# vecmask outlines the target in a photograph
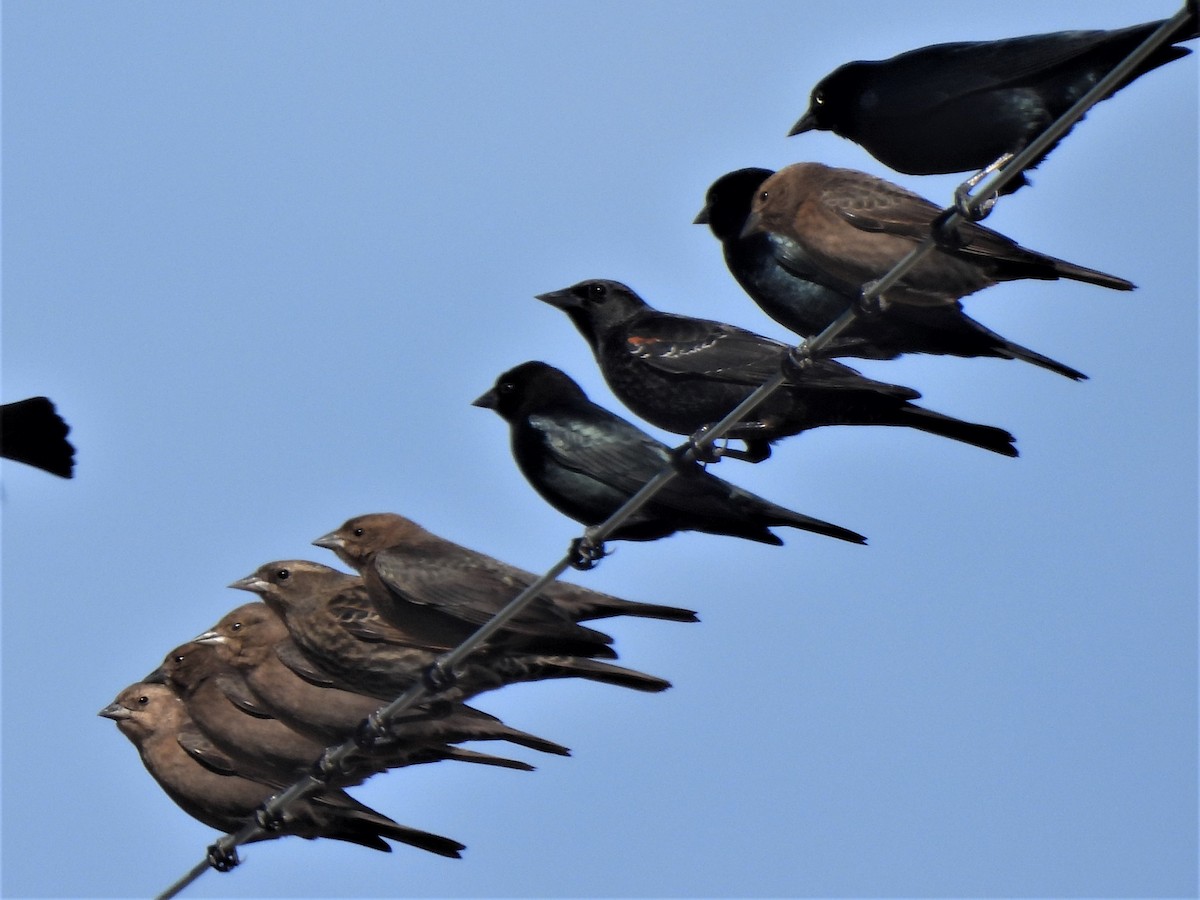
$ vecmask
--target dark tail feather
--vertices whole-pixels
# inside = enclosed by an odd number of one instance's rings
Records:
[[[903,416],[892,424],[908,426],[925,432],[959,441],[1009,457],[1018,457],[1019,453],[1015,446],[1015,437],[1001,428],[964,421],[913,405],[908,403],[903,409]]]
[[[1052,259],[1054,271],[1059,277],[1123,291],[1129,291],[1134,290],[1136,286],[1128,280],[1093,269],[1056,259]]]
[[[845,541],[861,545],[866,544],[867,540],[865,536],[853,531],[831,523],[801,514],[787,511],[787,514],[768,524],[793,527]]]
[[[997,346],[997,350],[1011,359],[1024,361],[1054,372],[1077,381],[1088,380],[1087,375],[1053,359],[1009,341],[1004,341]]]
[[[605,618],[621,615],[681,622],[699,622],[696,611],[671,606],[622,600],[618,601],[613,600],[602,605],[598,604],[589,608],[580,617],[580,621]]]
[[[390,853],[392,848],[380,839],[385,838],[449,858],[460,858],[465,845],[452,839],[399,824],[380,814],[373,811],[367,813],[358,812],[339,819],[339,827],[324,836],[335,838]]]
[[[75,448],[65,439],[70,430],[66,422],[58,415],[52,402],[45,397],[35,397],[0,406],[0,456],[28,464],[64,478],[72,478]]]
[[[545,753],[563,756],[570,756],[571,752],[569,748],[541,737],[504,725],[502,729],[489,736],[489,739],[499,739]]]
[[[633,670],[590,659],[567,657],[543,661],[559,670],[562,677],[578,677],[599,682],[646,692],[661,692],[671,687],[671,683],[663,679]]]
[[[527,771],[533,771],[535,767],[523,761],[511,759],[481,752],[457,747],[448,747],[441,754],[443,759]]]

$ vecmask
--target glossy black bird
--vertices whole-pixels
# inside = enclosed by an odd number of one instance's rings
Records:
[[[782,237],[793,244],[775,244],[777,254],[786,258],[791,246],[799,253],[798,270],[815,270],[848,284],[864,286],[881,278],[929,236],[943,211],[926,199],[898,185],[863,172],[815,163],[797,163],[782,168],[763,182],[755,196],[742,234],[748,236],[761,231]],[[883,305],[896,302],[924,305],[944,305],[1000,282],[1022,279],[1054,280],[1067,279],[1125,291],[1135,287],[1127,280],[1027,249],[1000,233],[969,221],[955,227],[952,243],[940,242],[882,296]]]
[[[745,168],[721,176],[708,189],[705,206],[694,222],[707,225],[722,244],[725,261],[732,275],[755,303],[775,321],[807,339],[821,332],[857,301],[858,289],[851,284],[819,283],[822,274],[813,269],[802,272],[796,267],[802,256],[793,241],[764,231],[741,237],[757,190],[774,171],[760,168]],[[890,359],[906,353],[914,353],[1023,360],[1076,380],[1087,378],[1082,372],[1007,340],[966,315],[960,302],[935,306],[891,305],[871,317],[861,316],[822,351],[821,356]]]
[[[724,323],[656,311],[623,283],[595,279],[537,298],[565,311],[588,342],[609,387],[635,413],[660,428],[686,436],[721,420],[754,390],[779,372],[791,348],[780,342]],[[747,442],[746,458],[756,462],[770,455],[770,442],[823,425],[882,425],[905,426],[961,441],[1008,456],[1017,456],[1013,436],[1001,429],[955,419],[912,404],[919,391],[866,379],[854,370],[831,360],[812,360],[750,414],[751,418],[733,427],[727,436]]]
[[[294,642],[311,661],[339,682],[338,686],[390,701],[425,677],[426,670],[453,646],[429,645],[424,635],[416,636],[384,620],[374,609],[361,578],[311,561],[292,560],[269,563],[229,586],[258,594],[283,620]],[[575,677],[647,692],[658,692],[671,687],[668,681],[591,658],[511,651],[485,644],[460,665],[453,686],[436,691],[436,698],[457,701],[516,682]],[[304,664],[285,660],[301,675]]]
[[[269,783],[244,775],[233,760],[205,740],[188,715],[183,701],[165,684],[137,683],[123,690],[99,715],[114,720],[123,734],[135,745],[147,770],[176,804],[198,821],[224,832],[235,832],[247,823],[263,803],[288,785],[284,783]],[[321,837],[346,841],[385,852],[392,851],[385,838],[456,859],[465,845],[447,838],[401,825],[358,802],[341,790],[327,789],[292,805],[279,830],[257,836],[254,842],[292,835],[311,839]],[[185,742],[199,749],[194,753],[183,748]]]
[[[775,545],[784,543],[769,527],[789,526],[855,543],[865,543],[864,537],[845,528],[785,509],[707,473],[698,463],[680,464],[672,450],[628,422],[591,402],[581,388],[561,371],[542,362],[527,362],[502,374],[491,389],[473,403],[494,410],[510,424],[513,456],[523,474],[546,501],[564,514],[588,526],[601,523],[673,460],[681,473],[610,536],[612,540],[654,540],[685,529],[738,537]]]
[[[239,672],[266,712],[295,730],[325,745],[339,744],[354,735],[365,718],[385,705],[382,700],[335,687],[332,677],[310,667],[305,677],[298,674],[283,661],[298,653],[282,620],[262,602],[251,602],[228,612],[211,630],[194,639],[199,643],[217,645],[231,666]],[[424,746],[472,740],[503,740],[555,755],[569,755],[568,748],[509,726],[493,716],[462,704],[441,702],[415,705],[392,727],[390,745]]]
[[[973,171],[985,168],[1004,154],[1020,152],[1158,28],[1162,20],[1111,31],[1095,30],[1067,31],[996,40],[938,44],[906,52],[885,60],[848,62],[821,80],[811,92],[809,108],[789,133],[793,135],[814,129],[831,131],[862,146],[877,159],[896,171],[917,175]],[[1168,44],[1156,50],[1117,86],[1117,91],[1147,72],[1190,53],[1188,49]],[[1196,38],[1195,19],[1173,42]],[[1014,190],[1027,182],[1022,178],[1007,189]]]
[[[67,479],[73,477],[74,455],[75,449],[66,439],[70,429],[66,422],[57,414],[54,404],[46,397],[35,397],[0,406],[0,456],[27,464]]]

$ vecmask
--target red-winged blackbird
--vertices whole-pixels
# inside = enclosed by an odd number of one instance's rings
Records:
[[[789,133],[793,135],[814,129],[831,131],[858,144],[895,171],[917,175],[982,170],[1005,153],[1019,153],[1164,23],[1158,21],[1116,30],[1066,31],[996,40],[938,44],[909,51],[885,60],[848,62],[822,79],[811,92],[809,108]],[[1190,53],[1188,49],[1166,45],[1156,50],[1119,84],[1117,91],[1147,72]],[[1172,38],[1176,41],[1196,38],[1194,15],[1184,34]],[[1008,188],[1014,191],[1024,179]]]
[[[566,312],[590,345],[609,387],[631,410],[655,426],[686,436],[721,420],[759,386],[777,374],[788,358],[788,345],[728,324],[656,311],[624,284],[597,279],[537,297]],[[745,440],[749,460],[766,459],[772,441],[823,425],[888,425],[909,427],[965,442],[1007,456],[1017,456],[1013,436],[1001,429],[955,419],[910,403],[921,395],[912,389],[869,380],[850,368],[830,360],[813,359],[802,370],[792,371],[786,383],[727,433],[728,437]]]
[[[148,771],[177,805],[200,822],[224,832],[238,831],[264,802],[288,785],[284,783],[269,783],[244,775],[235,762],[205,739],[188,716],[184,703],[167,685],[138,682],[124,690],[98,714],[116,721],[120,731],[134,743]],[[351,842],[385,852],[392,850],[384,838],[457,859],[465,846],[454,840],[398,824],[337,789],[327,789],[291,806],[279,829],[254,838],[257,842],[291,834],[311,839],[321,837]],[[195,755],[184,749],[185,742],[203,750]]]
[[[707,473],[699,464],[681,462],[672,450],[628,422],[591,402],[573,379],[545,363],[527,362],[500,375],[494,386],[473,404],[494,410],[511,425],[512,452],[520,470],[540,494],[559,511],[588,526],[601,523],[666,466],[676,464],[680,474],[612,534],[609,539],[652,540],[687,530],[739,537],[775,545],[784,543],[769,527],[788,526],[856,543],[865,543],[865,538],[853,531],[785,509]]]
[[[743,235],[764,231],[790,239],[802,256],[798,269],[808,266],[851,285],[864,286],[881,278],[930,235],[943,210],[922,197],[895,184],[862,172],[815,163],[798,163],[783,168],[765,180],[754,197]],[[1022,279],[1075,280],[1119,290],[1133,290],[1132,282],[1024,248],[1000,233],[968,221],[957,226],[951,240],[943,240],[882,296],[883,303],[944,304],[1003,281]],[[776,247],[785,258],[788,249]]]
[[[774,173],[770,169],[748,168],[731,172],[714,181],[707,193],[705,206],[694,222],[707,225],[722,244],[725,261],[732,275],[756,304],[778,323],[807,339],[823,331],[857,301],[859,287],[845,283],[820,284],[821,274],[811,265],[800,271],[803,255],[792,240],[764,232],[741,236],[755,195],[764,181]],[[1076,380],[1086,379],[1083,373],[1006,339],[966,315],[958,301],[936,306],[891,305],[874,316],[860,316],[822,351],[820,356],[890,359],[906,353],[916,353],[1023,360]]]

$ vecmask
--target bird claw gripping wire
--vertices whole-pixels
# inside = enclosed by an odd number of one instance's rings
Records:
[[[998,193],[992,193],[976,202],[970,193],[983,179],[1001,169],[1014,158],[1013,154],[1007,152],[959,185],[954,192],[954,210],[967,221],[977,222],[987,217],[997,201]]]
[[[207,847],[207,860],[209,865],[219,872],[228,872],[241,863],[235,847],[226,849],[219,841]]]
[[[425,684],[429,689],[431,693],[437,694],[448,690],[457,684],[458,676],[454,671],[444,668],[440,661],[434,661],[424,672],[422,677]]]
[[[705,426],[697,434],[688,438],[687,442],[672,451],[672,463],[677,470],[685,471],[695,463],[707,464],[719,462],[726,451],[710,442],[702,443],[698,437],[708,430],[709,426]]]
[[[603,542],[598,545],[592,542],[587,536],[572,540],[569,551],[571,567],[581,571],[587,571],[595,567],[607,554]]]
[[[270,808],[270,802],[254,811],[254,821],[264,832],[271,833],[279,832],[284,826],[284,817],[286,812],[276,812]]]

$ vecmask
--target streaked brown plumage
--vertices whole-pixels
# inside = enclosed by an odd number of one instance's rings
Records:
[[[135,745],[147,770],[177,805],[200,822],[224,832],[233,832],[244,826],[257,809],[286,785],[247,778],[233,761],[210,744],[206,755],[198,757],[185,750],[180,739],[203,743],[204,739],[188,715],[183,701],[165,684],[137,683],[125,689],[98,714],[116,721],[119,729]],[[403,826],[360,803],[341,790],[328,789],[293,805],[280,831],[256,837],[257,842],[291,834],[310,839],[322,837],[346,841],[385,852],[392,850],[384,839],[394,840],[447,857],[458,858],[464,845],[445,837]]]
[[[942,210],[927,200],[899,186],[863,172],[808,162],[787,166],[765,180],[754,200],[742,235],[765,231],[795,242],[799,269],[813,268],[851,285],[866,285],[882,277],[927,236]],[[885,295],[884,301],[929,305],[947,303],[1002,281],[1028,278],[1046,280],[1071,279],[1120,290],[1134,289],[1129,281],[1029,250],[995,231],[971,222],[957,226],[957,248],[940,245]]]

